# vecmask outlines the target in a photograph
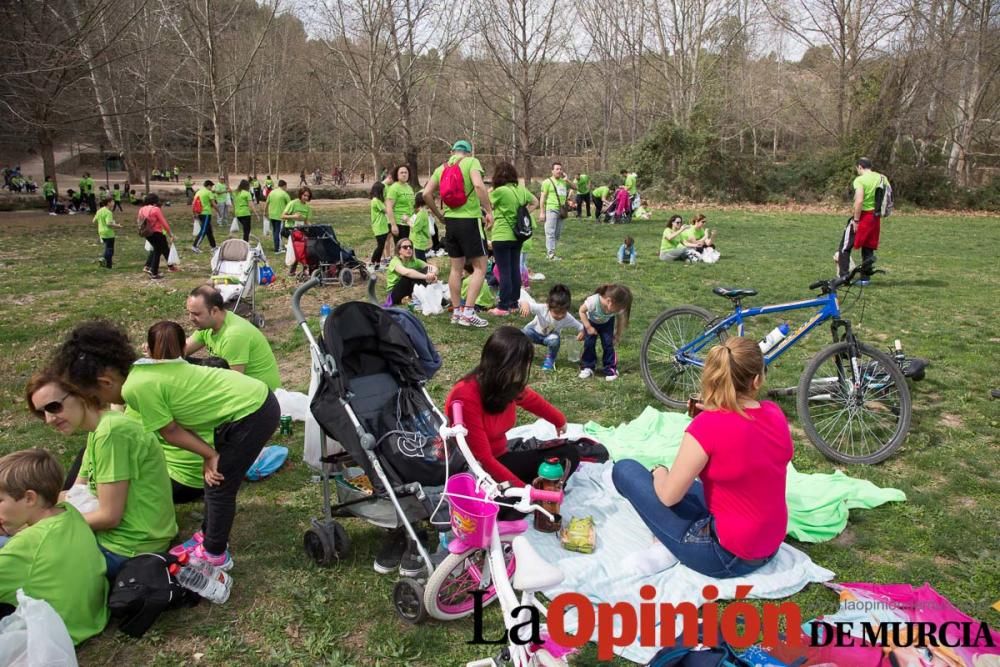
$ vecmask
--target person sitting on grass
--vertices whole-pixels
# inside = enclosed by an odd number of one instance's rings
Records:
[[[493,308],[495,304],[495,298],[489,286],[484,284],[477,297],[473,307],[475,312],[486,312]],[[460,289],[461,303],[462,307],[466,307],[467,295],[472,278],[474,268],[471,263],[466,263],[463,268],[463,276]]]
[[[102,632],[109,619],[106,565],[93,532],[79,512],[71,504],[59,501],[63,483],[63,469],[51,454],[41,449],[26,449],[0,457],[0,534],[12,535],[0,551],[0,618],[16,609],[18,588],[30,597],[48,602],[63,621],[74,644],[78,644]],[[42,409],[59,411],[55,404],[45,404]]]
[[[715,230],[711,231],[705,228],[706,219],[704,215],[698,214],[693,218],[691,226],[683,230],[679,237],[685,247],[697,253],[702,253],[705,249],[710,247],[714,248]]]
[[[682,233],[689,228],[683,224],[683,218],[679,215],[672,215],[669,220],[662,236],[659,257],[660,261],[674,261],[687,259],[687,247],[684,243],[681,237]]]
[[[634,238],[630,236],[626,236],[618,250],[617,256],[619,264],[625,264],[627,259],[629,264],[633,266],[637,265],[637,258]]]
[[[626,459],[616,462],[611,475],[616,488],[635,508],[657,540],[647,551],[633,555],[627,569],[643,574],[653,574],[679,562],[705,576],[719,578],[745,577],[773,559],[786,535],[789,513],[785,497],[787,466],[793,455],[793,444],[786,416],[776,403],[756,400],[765,379],[764,358],[755,340],[733,336],[709,350],[702,375],[701,398],[704,410],[688,425],[672,468],[656,465],[651,472],[636,460]]]
[[[396,243],[396,255],[390,262],[386,272],[386,278],[388,297],[387,301],[391,305],[401,305],[406,298],[412,297],[415,285],[426,285],[437,281],[437,271],[436,267],[414,257],[414,242],[410,239],[405,237],[399,239]]]
[[[534,318],[521,331],[536,345],[544,345],[548,350],[541,367],[543,371],[555,371],[555,362],[561,343],[561,330],[571,328],[579,334],[583,332],[584,326],[568,312],[571,306],[571,296],[569,288],[562,284],[556,284],[549,290],[546,304],[539,304],[531,299],[522,297],[519,303],[520,313],[524,318],[533,314]]]
[[[87,485],[99,504],[97,509],[82,516],[96,534],[98,545],[107,563],[107,575],[112,580],[126,560],[140,553],[165,551],[178,531],[171,499],[171,488],[163,453],[155,437],[143,430],[141,423],[109,408],[95,396],[87,394],[50,369],[36,374],[29,380],[25,392],[28,409],[66,437],[81,431],[88,433],[86,447],[76,484]]]

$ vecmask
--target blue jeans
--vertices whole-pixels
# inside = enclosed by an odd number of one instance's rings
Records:
[[[103,238],[102,241],[104,246],[103,259],[105,267],[109,269],[112,268],[113,257],[115,246],[115,237],[110,238]]]
[[[107,578],[113,582],[116,576],[129,557],[120,555],[110,551],[99,544],[99,548],[106,560]]]
[[[544,335],[529,325],[523,328],[522,331],[535,345],[543,345],[548,349],[547,356],[554,361],[557,356],[560,346],[561,340],[559,334],[554,332],[547,335]]]
[[[596,348],[598,336],[602,345],[602,364],[605,371],[617,371],[617,358],[614,346],[615,317],[611,317],[605,324],[597,324],[591,321],[591,326],[597,331],[597,335],[585,334],[583,351],[581,357],[581,368],[588,368],[593,370],[596,366]]]
[[[729,552],[719,543],[713,527],[713,519],[706,506],[701,482],[696,480],[682,500],[669,508],[656,495],[651,472],[635,460],[623,459],[614,464],[612,478],[617,491],[628,500],[654,535],[682,564],[704,575],[717,578],[728,578],[744,576],[759,569],[773,557],[747,561]]]
[[[278,252],[281,248],[280,232],[282,227],[282,221],[280,220],[270,220],[273,243],[274,248],[274,252]]]
[[[494,255],[499,275],[499,293],[497,307],[506,310],[517,310],[521,287],[520,264],[520,249],[523,241],[493,241],[493,247]]]
[[[634,244],[631,248],[627,248],[623,243],[618,250],[618,263],[625,263],[627,256],[630,264],[636,264],[636,250]]]

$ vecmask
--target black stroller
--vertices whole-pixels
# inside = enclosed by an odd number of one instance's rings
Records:
[[[295,228],[292,234],[292,242],[303,244],[307,274],[314,274],[318,269],[322,285],[340,284],[345,287],[353,286],[356,274],[362,282],[368,278],[367,265],[357,258],[353,250],[342,245],[338,240],[331,225],[308,225]],[[299,248],[295,248],[297,257]]]
[[[311,413],[322,429],[321,448],[323,503],[323,518],[314,519],[304,538],[305,551],[320,565],[329,565],[346,554],[350,543],[344,527],[333,517],[354,516],[384,529],[404,528],[430,574],[434,566],[412,523],[429,520],[437,509],[442,511],[447,523],[447,509],[440,501],[447,476],[464,468],[464,459],[456,448],[449,454],[437,432],[445,420],[423,386],[441,363],[419,320],[406,311],[382,308],[366,302],[353,301],[339,305],[327,318],[319,341],[313,335],[299,306],[302,295],[322,282],[316,275],[297,289],[292,297],[292,310],[309,343],[314,371],[319,373],[319,384],[311,402]],[[421,582],[407,577],[397,582],[393,595],[396,606],[412,603],[411,597],[424,595]],[[329,438],[337,441],[345,451],[331,455]]]

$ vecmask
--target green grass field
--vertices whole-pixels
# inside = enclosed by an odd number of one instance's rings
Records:
[[[880,266],[888,271],[868,289],[866,303],[847,311],[862,339],[884,348],[900,337],[908,353],[931,359],[926,381],[913,385],[913,424],[904,446],[881,466],[850,468],[851,475],[905,490],[909,501],[853,513],[847,530],[831,543],[796,545],[843,581],[930,583],[970,615],[1000,626],[1000,615],[990,607],[1000,596],[1000,551],[998,547],[1000,402],[990,402],[989,390],[1000,385],[1000,336],[996,328],[1000,234],[998,219],[899,214],[884,223]],[[170,612],[141,640],[131,640],[112,629],[79,649],[81,665],[456,665],[487,655],[481,647],[467,646],[472,622],[404,626],[390,609],[393,578],[377,576],[370,567],[380,538],[377,530],[359,521],[345,522],[354,546],[345,562],[319,570],[302,552],[302,534],[320,510],[320,487],[301,460],[301,423],[293,437],[276,439],[293,448],[289,464],[272,480],[244,487],[232,541],[236,561],[234,594],[225,606],[202,605],[188,612]],[[691,302],[720,313],[728,303],[710,293],[713,285],[753,286],[761,293],[749,303],[763,304],[809,297],[808,283],[835,274],[831,257],[845,215],[706,211],[723,256],[718,265],[666,265],[655,260],[666,211],[625,228],[569,220],[561,248],[562,263],[545,262],[538,237],[530,265],[548,277],[532,289],[539,297],[556,281],[570,286],[576,304],[601,282],[625,282],[636,293],[632,322],[619,349],[622,377],[616,384],[577,380],[575,369],[564,363],[551,375],[533,372],[533,386],[563,410],[570,421],[615,424],[635,418],[653,399],[645,390],[639,374],[639,346],[646,326],[662,309]],[[131,230],[132,208],[128,208],[111,272],[94,264],[102,251],[89,216],[51,217],[38,212],[0,213],[0,454],[31,446],[47,447],[67,462],[85,441],[82,435],[65,438],[28,416],[21,391],[31,371],[40,368],[65,333],[83,319],[101,316],[124,323],[139,345],[148,326],[159,319],[176,319],[186,326],[185,294],[209,275],[209,254],[194,255],[180,247],[184,269],[156,285],[142,275],[143,243]],[[304,338],[291,319],[289,282],[260,289],[260,305],[287,389],[307,389],[309,357]],[[446,363],[428,388],[440,405],[455,380],[474,366],[489,330],[458,329],[440,315],[426,324]],[[366,255],[372,250],[366,207],[320,206],[319,221],[333,223],[342,239]],[[822,329],[786,356],[767,378],[770,385],[794,385],[808,357],[830,341]],[[792,400],[783,403],[796,435],[795,465],[802,472],[831,472],[836,467],[819,455],[799,430]],[[836,596],[815,584],[794,597],[806,617],[835,610]],[[303,304],[316,317],[321,304],[363,298],[362,289],[331,287],[313,291]],[[619,266],[613,257],[625,233],[637,237],[639,267]],[[191,222],[183,205],[165,209],[180,238],[187,238]],[[180,506],[178,516],[184,538],[196,527],[201,505]],[[575,665],[596,664],[592,648],[576,658]],[[776,322],[769,321],[749,333],[762,337]]]

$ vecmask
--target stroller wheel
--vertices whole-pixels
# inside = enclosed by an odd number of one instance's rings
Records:
[[[326,566],[346,556],[350,548],[350,541],[345,529],[336,520],[324,521],[312,520],[312,526],[304,535],[303,543],[305,551],[314,561],[317,565]]]
[[[349,268],[344,268],[340,269],[339,276],[339,281],[343,287],[349,287],[353,285],[354,281],[354,276],[353,271]]]
[[[395,585],[393,591],[393,605],[398,616],[404,621],[411,624],[418,624],[427,619],[427,611],[423,603],[424,593],[423,587],[417,580],[410,578],[401,578]]]

